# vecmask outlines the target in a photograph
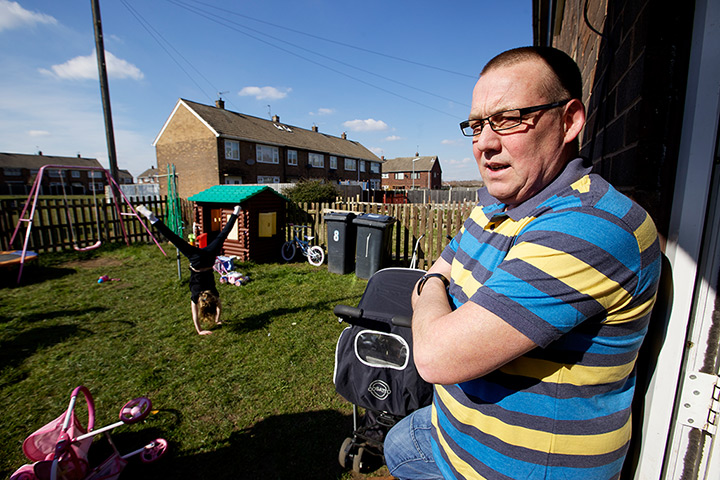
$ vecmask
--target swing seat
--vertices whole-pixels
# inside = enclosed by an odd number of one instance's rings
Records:
[[[94,244],[86,247],[80,247],[76,244],[72,245],[75,250],[80,252],[89,251],[96,249],[101,246],[102,242],[103,241],[99,240]]]

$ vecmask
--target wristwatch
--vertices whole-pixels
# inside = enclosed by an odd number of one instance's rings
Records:
[[[417,294],[420,295],[424,286],[428,279],[433,278],[437,278],[441,280],[444,284],[446,289],[449,285],[449,280],[443,275],[439,273],[429,273],[422,276],[417,285]]]

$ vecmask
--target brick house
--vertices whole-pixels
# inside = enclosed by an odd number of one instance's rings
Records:
[[[268,120],[226,110],[221,99],[212,107],[180,98],[154,142],[158,167],[164,171],[166,164],[174,164],[178,175],[180,196],[185,198],[214,185],[223,184],[246,184],[291,183],[304,179],[319,178],[337,184],[361,184],[365,188],[379,189],[382,161],[360,143],[347,139],[345,132],[339,137],[319,132],[315,125],[309,130],[281,123],[278,115]]]
[[[56,156],[44,155],[41,151],[35,154],[0,153],[0,195],[28,195],[40,168],[46,165],[57,165],[66,166],[68,169],[46,169],[40,187],[40,194],[49,195],[60,195],[64,192],[68,195],[85,195],[103,192],[107,183],[104,173],[100,171],[80,170],[73,170],[72,166],[103,168],[97,159],[92,158]]]
[[[150,168],[144,171],[137,176],[137,184],[159,184],[158,174],[159,176],[160,174],[159,170],[152,166]]]
[[[432,189],[439,189],[442,185],[442,172],[439,160],[437,156],[420,156],[416,155],[415,157],[401,157],[390,159],[386,159],[382,166],[382,189],[404,189],[406,190],[415,188]]]
[[[650,0],[532,0],[534,44],[558,47],[576,60],[583,74],[583,99],[587,108],[587,123],[581,139],[581,154],[594,162],[596,171],[648,209],[657,225],[666,259],[659,299],[641,353],[633,409],[632,441],[621,478],[716,478],[720,468],[720,444],[716,432],[720,323],[720,234],[720,134],[720,2],[713,0],[690,0],[670,7]],[[708,382],[708,391],[698,386],[704,381]]]

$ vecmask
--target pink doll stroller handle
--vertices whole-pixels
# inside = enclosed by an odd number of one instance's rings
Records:
[[[68,428],[76,402],[77,397],[79,393],[83,393],[87,404],[88,414],[88,419],[87,432],[93,430],[95,421],[94,401],[92,396],[87,388],[81,385],[77,387],[72,391],[69,405],[62,428],[62,432],[66,432]]]

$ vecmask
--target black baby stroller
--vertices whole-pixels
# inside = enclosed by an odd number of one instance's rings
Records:
[[[336,391],[353,404],[353,436],[345,439],[339,451],[339,463],[344,467],[348,466],[351,458],[353,470],[359,473],[365,466],[374,463],[384,464],[383,441],[390,428],[401,419],[419,408],[429,405],[432,399],[432,386],[424,381],[418,374],[413,361],[410,321],[412,315],[411,298],[412,290],[418,279],[427,272],[423,270],[400,268],[387,268],[372,274],[357,308],[340,304],[333,310],[339,320],[352,324],[340,334],[336,349],[334,380]],[[358,407],[365,408],[365,415],[360,417]]]

